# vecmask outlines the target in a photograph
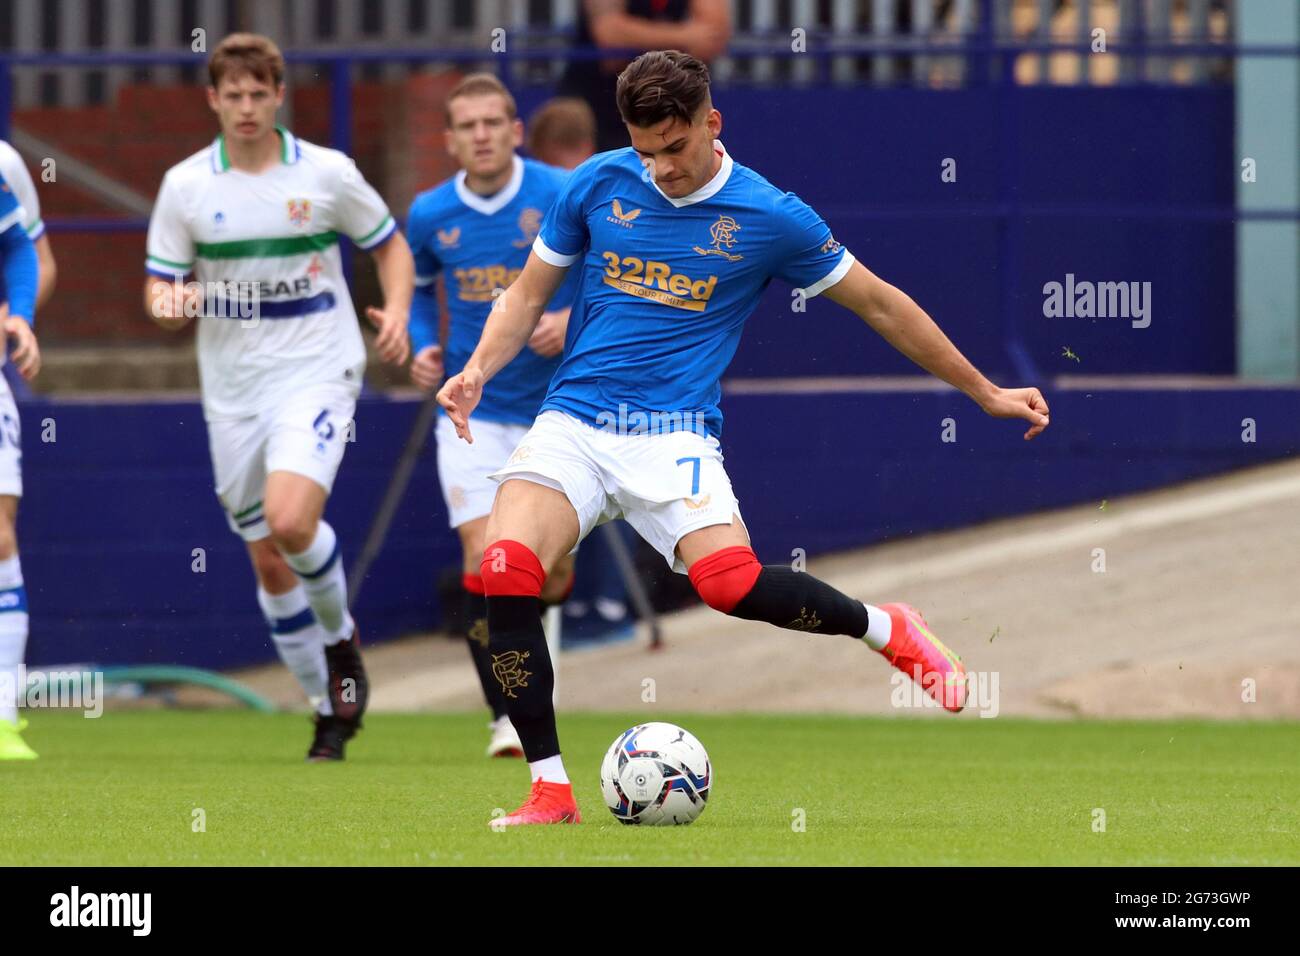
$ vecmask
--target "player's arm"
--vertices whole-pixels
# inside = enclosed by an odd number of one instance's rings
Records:
[[[379,332],[375,343],[377,351],[382,360],[400,365],[407,361],[410,346],[408,329],[415,278],[415,267],[410,248],[400,231],[394,230],[387,240],[370,250],[376,266],[384,301],[383,307],[368,306],[365,313]]]
[[[682,50],[706,61],[716,58],[724,51],[731,34],[730,10],[726,0],[691,0],[687,19],[679,22],[660,22],[629,15],[624,0],[585,0],[592,36],[598,46],[603,48],[666,49]]]
[[[490,312],[478,345],[461,372],[447,380],[438,394],[439,401],[456,427],[459,436],[472,442],[467,419],[481,396],[482,387],[523,349],[536,328],[547,306],[560,286],[570,266],[550,265],[533,251],[521,273],[509,287],[498,296]]]
[[[564,347],[570,311],[569,307],[544,311],[538,324],[528,341],[528,347],[541,356],[549,358],[561,353]]]
[[[39,370],[40,364],[39,350],[32,327],[35,312],[38,262],[34,245],[20,222],[13,222],[0,236],[0,258],[3,262],[3,275],[7,297],[8,313],[3,322],[6,337],[13,339],[14,345],[12,356],[16,369],[27,379],[33,378]]]
[[[48,302],[53,293],[57,275],[57,267],[41,215],[40,201],[34,182],[26,165],[16,150],[7,143],[0,142],[0,172],[6,184],[10,186],[24,212],[24,227],[35,246],[38,262],[38,283],[35,308],[39,310]]]
[[[38,287],[36,299],[36,308],[40,309],[47,304],[53,293],[57,279],[57,266],[47,234],[42,234],[34,243],[35,250],[38,262]]]
[[[194,272],[196,249],[189,229],[184,190],[177,186],[173,173],[169,172],[163,180],[151,214],[146,242],[145,278],[143,298],[145,310],[150,319],[167,331],[179,330],[201,311],[200,286],[196,283],[186,283],[185,278]]]
[[[409,332],[413,357],[410,374],[413,384],[422,389],[432,391],[440,385],[445,371],[442,350],[439,342],[440,312],[438,294],[438,278],[443,269],[442,262],[432,249],[432,240],[435,229],[435,219],[430,213],[428,200],[422,195],[411,206],[407,219],[407,228],[415,269],[414,284],[410,315]]]
[[[965,393],[990,415],[1002,418],[1021,418],[1032,423],[1024,438],[1030,439],[1042,432],[1050,422],[1048,406],[1037,388],[1000,389],[981,374],[953,344],[933,320],[905,293],[874,275],[856,260],[843,277],[824,291],[823,295],[856,313],[895,348],[925,370]]]

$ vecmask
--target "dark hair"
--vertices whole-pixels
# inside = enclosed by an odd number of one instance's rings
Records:
[[[281,52],[274,42],[265,36],[249,33],[233,33],[224,38],[213,52],[209,60],[208,69],[211,85],[215,88],[226,75],[234,79],[246,73],[259,81],[279,87],[284,79],[285,63]]]
[[[619,110],[624,122],[639,127],[648,127],[670,118],[677,118],[689,125],[702,105],[709,100],[709,70],[704,62],[684,52],[671,50],[647,52],[638,57],[622,71],[617,80],[616,97]]]
[[[512,120],[517,118],[516,100],[496,75],[485,72],[467,74],[449,92],[444,103],[445,116],[447,124],[451,124],[450,104],[457,98],[482,95],[501,95],[504,99],[508,118]]]

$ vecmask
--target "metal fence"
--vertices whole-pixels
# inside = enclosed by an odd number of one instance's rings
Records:
[[[1203,82],[1228,77],[1230,60],[1214,46],[1230,39],[1234,0],[730,0],[733,34],[729,49],[713,66],[720,83],[901,83],[942,87],[970,82],[970,41],[1031,44],[1016,61],[1014,76],[1021,83]],[[17,108],[110,103],[124,83],[194,83],[201,67],[190,54],[238,28],[267,33],[285,49],[312,50],[327,58],[360,51],[378,56],[361,67],[367,76],[392,79],[406,70],[447,68],[475,50],[487,54],[494,30],[504,30],[508,46],[526,47],[532,56],[512,63],[512,81],[545,83],[557,79],[571,53],[580,0],[75,0],[0,0],[0,50],[35,66],[13,75],[12,102]],[[383,54],[395,48],[426,51],[424,59],[385,63]],[[840,48],[827,59],[770,53],[802,45],[809,53]],[[108,57],[102,64],[31,58],[57,55]],[[1112,57],[1089,56],[1099,42],[1129,50]],[[290,79],[306,83],[310,73],[298,67]]]

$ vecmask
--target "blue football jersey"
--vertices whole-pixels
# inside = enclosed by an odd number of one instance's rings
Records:
[[[641,160],[631,147],[596,155],[573,172],[546,217],[534,249],[543,260],[581,274],[581,286],[570,316],[565,356],[540,408],[561,410],[597,427],[633,433],[686,428],[721,437],[720,379],[735,353],[744,323],[774,275],[812,297],[841,279],[855,260],[833,237],[825,222],[795,194],[778,190],[756,172],[732,160],[717,143],[723,164],[712,180],[686,198],[670,199],[644,174]]]
[[[429,286],[440,271],[444,275],[449,321],[448,341],[444,345],[444,363],[448,377],[461,371],[477,346],[494,300],[493,290],[509,286],[521,272],[542,224],[544,212],[553,204],[569,172],[542,163],[515,157],[512,179],[495,195],[484,198],[467,189],[464,172],[415,198],[406,229],[415,260],[418,286]],[[486,384],[474,417],[506,423],[532,424],[562,356],[546,358],[526,347]],[[548,306],[548,311],[570,307],[577,284],[576,275],[563,284]],[[413,321],[411,333],[415,351],[436,339],[436,329],[418,329]]]

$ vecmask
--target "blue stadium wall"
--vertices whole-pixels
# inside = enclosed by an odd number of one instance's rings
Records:
[[[876,272],[915,295],[980,367],[1009,382],[1017,373],[1006,343],[1014,331],[1045,380],[1062,373],[1232,373],[1235,361],[1232,222],[1219,211],[1232,205],[1232,91],[1207,87],[1147,89],[1020,88],[1007,95],[990,91],[719,91],[725,141],[733,155],[820,209],[842,241]],[[778,562],[800,547],[810,555],[1075,502],[1102,499],[1300,453],[1300,390],[1244,388],[1194,391],[1063,391],[1051,394],[1054,428],[1031,444],[1016,424],[988,421],[959,395],[929,390],[726,395],[724,453],[760,558]],[[228,531],[214,496],[201,411],[195,402],[86,403],[37,400],[23,403],[25,493],[19,530],[32,616],[29,663],[174,662],[207,667],[237,666],[273,658],[242,543]],[[804,314],[791,312],[789,290],[773,285],[752,320],[728,375],[736,378],[915,373],[854,317],[816,300]],[[356,613],[370,641],[432,626],[438,621],[434,576],[459,561],[427,448],[384,552],[370,573]],[[416,403],[371,397],[359,406],[357,440],[348,453],[327,513],[353,560],[414,418]],[[1137,330],[1123,319],[1045,319],[1040,287],[1069,273],[1082,280],[1152,282],[1151,327]],[[957,421],[957,442],[939,441],[945,417]],[[943,159],[956,159],[957,182],[940,180]],[[1257,442],[1241,441],[1244,418],[1256,420]],[[200,547],[205,570],[193,570]]]
[[[722,139],[732,156],[820,211],[839,240],[876,273],[914,296],[979,367],[1004,378],[1017,372],[1005,344],[1016,331],[1032,364],[1046,374],[1171,373],[1232,374],[1236,369],[1233,94],[1228,86],[1121,88],[1028,86],[940,92],[908,89],[720,90],[715,100],[723,115]],[[731,368],[732,376],[911,374],[915,367],[862,328],[860,321],[828,304],[812,303],[806,314],[792,314],[790,289],[774,282],[752,320]],[[1151,282],[1153,317],[1149,328],[1136,329],[1123,319],[1044,318],[1042,288],[1046,282],[1064,282],[1068,272],[1078,280]],[[943,160],[956,160],[956,182],[941,181]],[[519,104],[525,117],[541,97],[527,96]]]
[[[1094,501],[1300,453],[1300,389],[1229,389],[1208,391],[1066,391],[1051,393],[1054,426],[1035,442],[1025,443],[1020,424],[987,419],[958,394],[931,391],[813,394],[739,394],[726,397],[723,445],[728,469],[761,560],[788,561],[794,547],[811,555],[1074,502]],[[232,667],[274,657],[254,599],[254,582],[241,541],[228,531],[213,492],[202,414],[196,403],[87,404],[40,401],[23,405],[25,490],[19,532],[32,621],[30,664],[174,662],[207,667]],[[459,564],[458,545],[448,529],[430,448],[426,448],[384,552],[370,572],[356,614],[370,640],[433,627],[439,618],[433,584],[437,570]],[[358,407],[356,443],[349,449],[326,514],[344,541],[344,560],[354,560],[415,415],[417,402],[372,398]],[[1256,420],[1256,442],[1241,441],[1244,418]],[[956,422],[956,442],[940,441],[946,417]],[[195,549],[202,549],[204,571],[195,572]],[[53,421],[55,441],[42,441]]]

